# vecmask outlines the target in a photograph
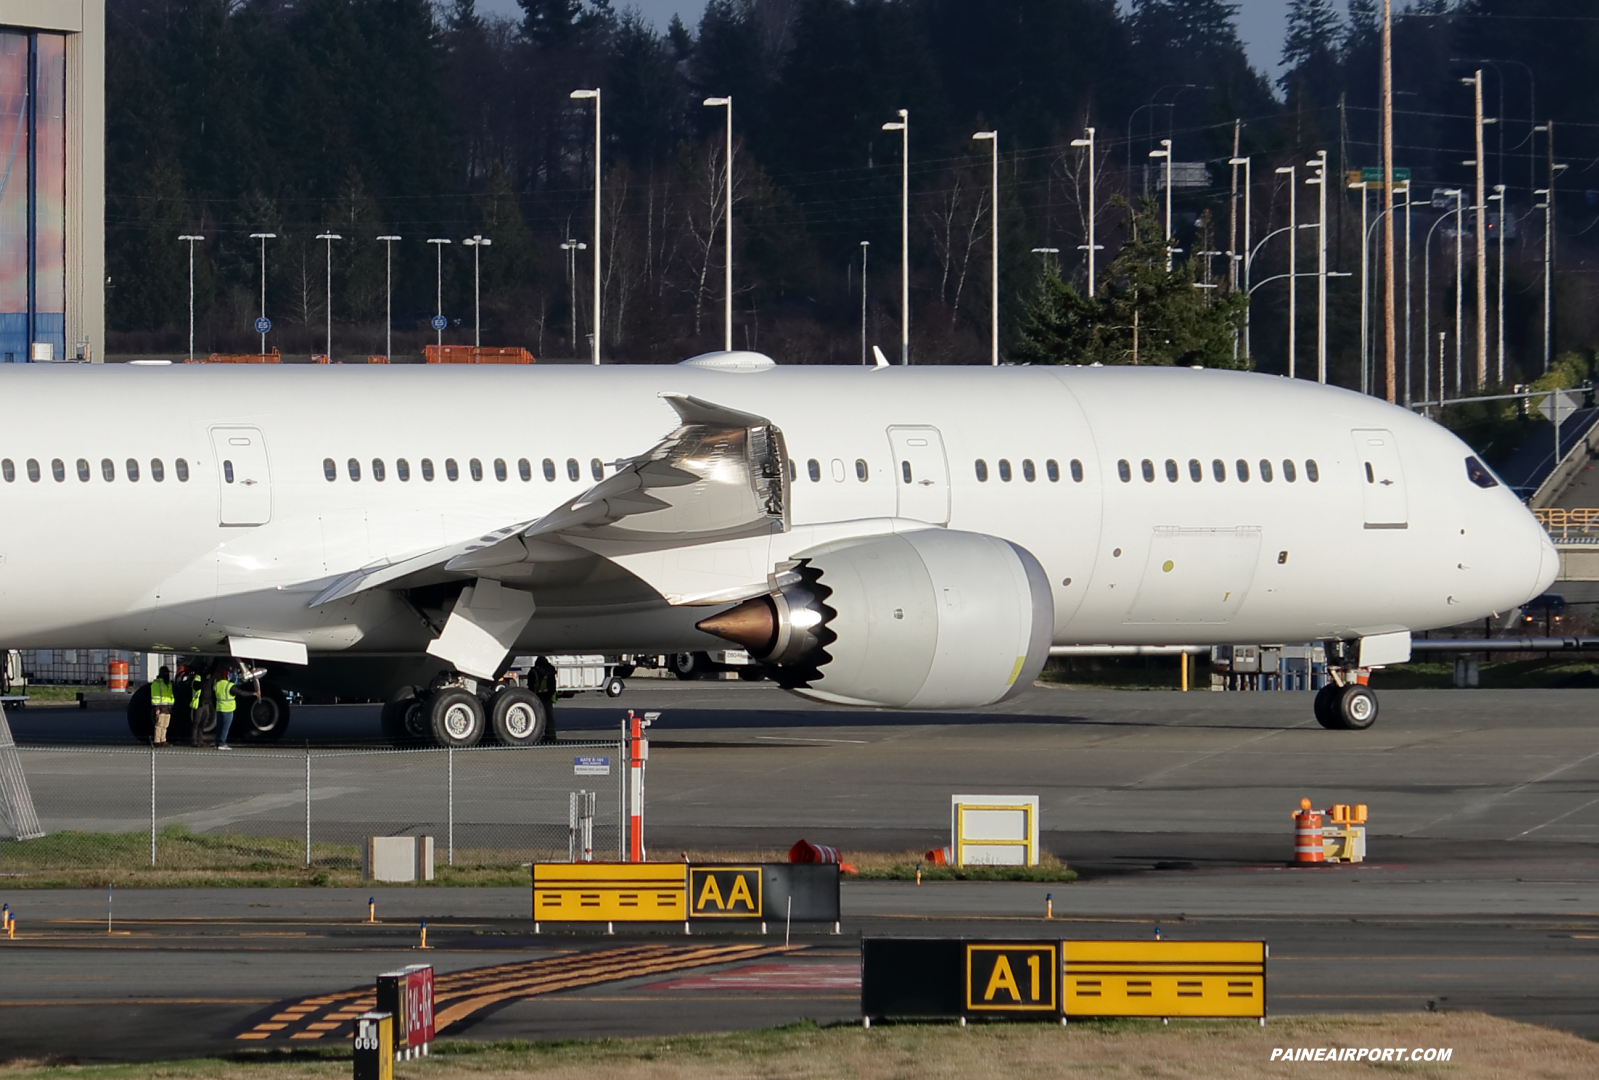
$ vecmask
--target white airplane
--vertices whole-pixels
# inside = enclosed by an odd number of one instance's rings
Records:
[[[1368,727],[1377,714],[1366,671],[1408,659],[1411,631],[1463,623],[1517,607],[1554,580],[1558,558],[1543,528],[1456,437],[1407,411],[1348,391],[1258,374],[1169,368],[780,367],[756,353],[713,353],[672,367],[13,365],[0,369],[0,641],[23,647],[108,647],[239,658],[271,668],[242,735],[275,738],[288,722],[285,688],[385,697],[385,730],[464,747],[487,737],[515,745],[545,736],[549,719],[531,692],[495,680],[515,653],[674,653],[744,645],[784,687],[830,703],[907,708],[977,708],[1030,685],[1054,647],[1328,641],[1334,683],[1316,697],[1316,716],[1328,727]]]

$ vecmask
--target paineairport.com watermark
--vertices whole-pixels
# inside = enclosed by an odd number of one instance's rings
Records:
[[[1451,1060],[1453,1048],[1405,1048],[1301,1047],[1297,1048],[1276,1048],[1272,1050],[1270,1060],[1300,1062],[1317,1061],[1344,1062],[1446,1062]]]

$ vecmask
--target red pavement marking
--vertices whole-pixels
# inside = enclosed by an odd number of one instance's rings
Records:
[[[757,990],[833,990],[860,991],[860,967],[856,962],[824,963],[791,963],[760,963],[744,965],[717,972],[649,984],[647,989],[700,991],[736,989]]]

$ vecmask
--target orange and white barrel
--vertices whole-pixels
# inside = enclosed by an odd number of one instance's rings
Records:
[[[109,661],[107,681],[107,689],[111,691],[118,691],[127,692],[129,684],[129,667],[128,662],[116,659]]]
[[[1324,864],[1324,856],[1322,832],[1322,816],[1320,811],[1312,809],[1309,799],[1302,799],[1300,810],[1293,815],[1295,820],[1294,864]]]

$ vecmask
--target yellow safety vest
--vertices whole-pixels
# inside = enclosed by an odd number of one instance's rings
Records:
[[[201,704],[202,688],[203,684],[198,676],[191,676],[189,680],[192,692],[191,697],[191,710],[198,710]]]
[[[176,702],[174,689],[171,683],[164,679],[158,678],[150,684],[151,694],[151,704],[155,706],[171,706]]]
[[[234,693],[234,686],[227,678],[223,677],[216,680],[214,687],[214,692],[216,704],[217,713],[232,713],[236,708]]]

